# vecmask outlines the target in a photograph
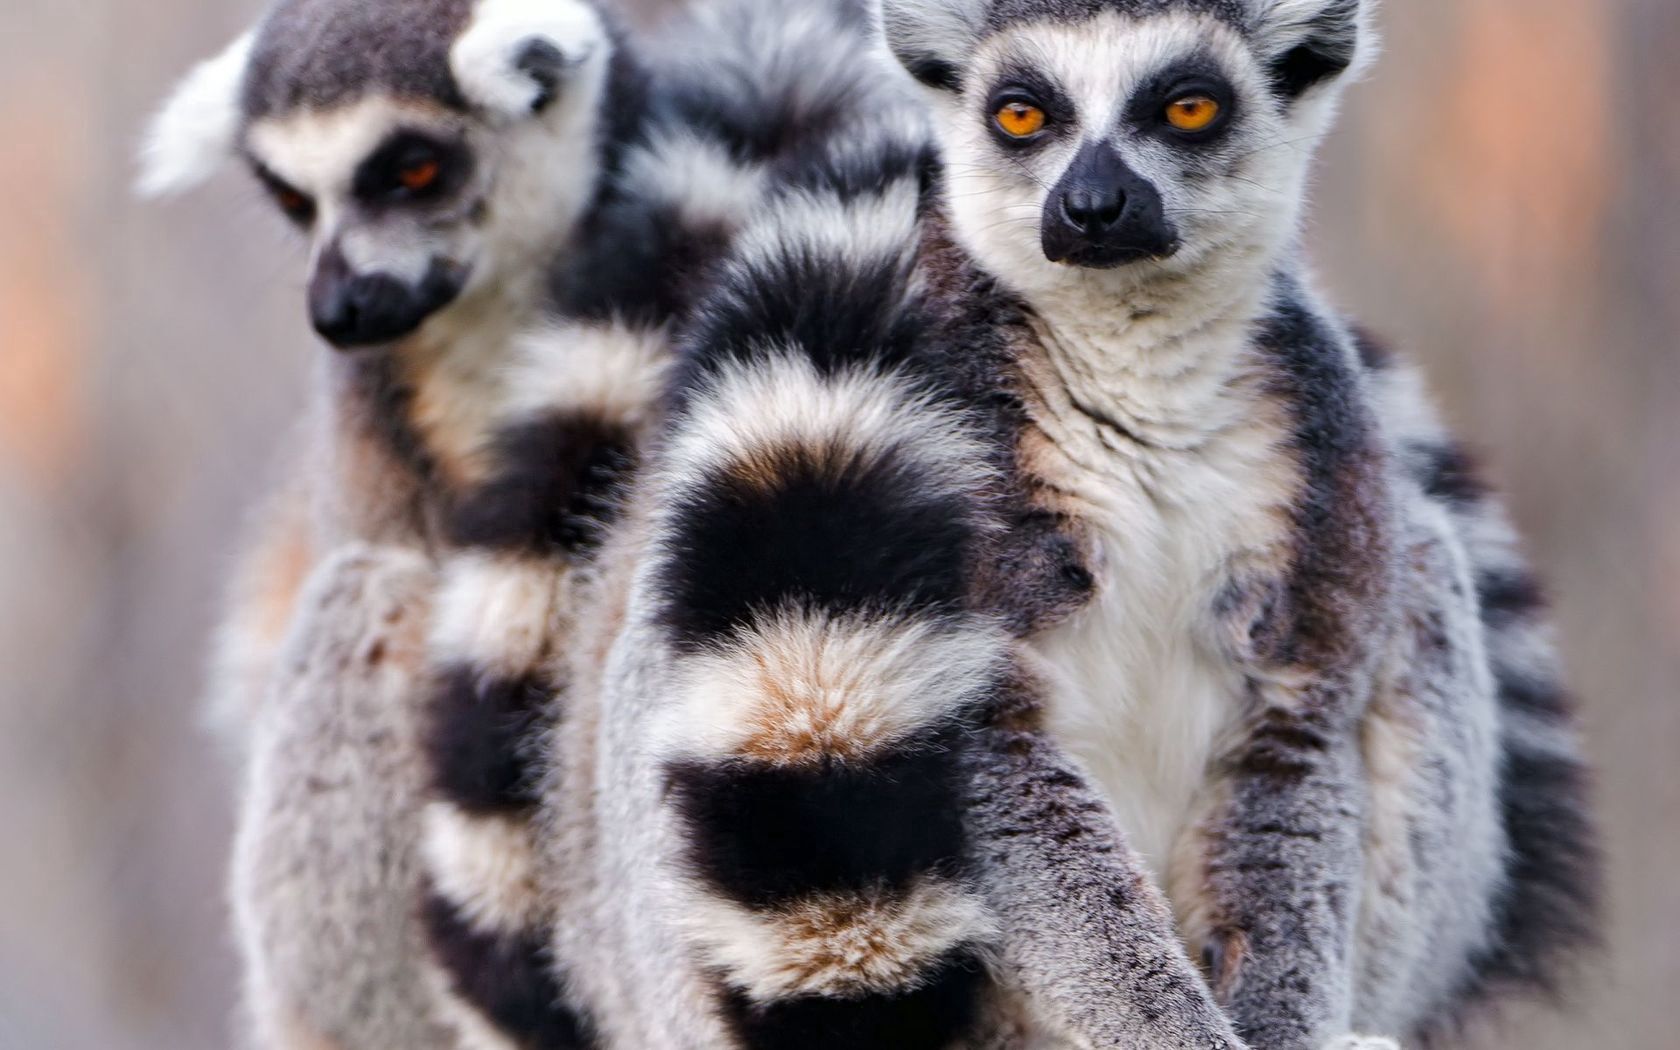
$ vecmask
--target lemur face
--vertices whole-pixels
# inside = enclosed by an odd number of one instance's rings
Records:
[[[1328,96],[1321,87],[1350,64],[1357,0],[1255,0],[1255,11],[1231,0],[886,0],[886,38],[913,74],[934,89],[947,171],[947,205],[958,236],[991,270],[1029,289],[1068,280],[1092,281],[1071,271],[1114,270],[1113,284],[1142,281],[1199,270],[1215,259],[1272,252],[1294,232],[1312,147],[1328,115]]]
[[[242,155],[259,184],[312,245],[307,306],[314,329],[336,348],[379,347],[398,343],[456,305],[483,300],[486,295],[536,287],[593,196],[597,180],[602,98],[613,47],[597,12],[578,0],[393,0],[389,5],[353,0],[283,0],[254,34],[190,76],[155,124],[143,187],[162,192],[193,183],[218,151]]]
[[[245,149],[254,175],[289,221],[310,237],[313,249],[307,300],[311,321],[321,336],[340,348],[388,343],[414,332],[425,319],[456,300],[476,271],[481,272],[496,179],[481,157],[485,143],[476,141],[471,122],[438,107],[375,95],[326,112],[302,112],[259,122],[248,129]]]

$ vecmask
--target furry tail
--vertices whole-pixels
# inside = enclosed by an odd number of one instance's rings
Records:
[[[561,970],[548,951],[553,902],[540,890],[534,822],[539,804],[541,730],[567,702],[576,620],[589,595],[578,569],[589,562],[633,463],[641,426],[660,386],[665,361],[662,337],[610,325],[572,324],[529,338],[496,436],[482,456],[482,475],[457,498],[448,528],[452,543],[430,641],[434,681],[427,745],[433,792],[424,817],[423,855],[430,886],[423,910],[434,954],[444,970],[445,1000],[467,1046],[583,1047],[591,1045],[586,1018],[568,1005]]]
[[[1449,438],[1430,412],[1415,370],[1390,356],[1362,333],[1359,347],[1378,390],[1399,409],[1388,414],[1400,424],[1400,449],[1406,468],[1428,495],[1448,510],[1458,527],[1475,580],[1487,652],[1498,693],[1501,752],[1499,807],[1508,842],[1506,885],[1496,904],[1494,933],[1486,953],[1472,965],[1473,986],[1463,990],[1467,1001],[1483,998],[1489,991],[1516,986],[1556,994],[1573,955],[1597,942],[1601,884],[1600,853],[1589,804],[1590,773],[1578,742],[1573,703],[1566,691],[1541,588],[1498,501],[1463,448]]]
[[[787,192],[743,237],[690,337],[675,417],[663,455],[652,562],[660,627],[683,685],[661,742],[670,799],[685,835],[681,931],[695,953],[723,982],[722,1013],[745,1047],[947,1047],[977,1016],[993,920],[965,874],[958,760],[970,707],[992,683],[1005,645],[998,629],[966,610],[969,566],[982,521],[985,457],[960,416],[915,369],[911,347],[919,307],[913,277],[920,166],[910,154],[891,148],[874,154],[867,187],[847,177],[844,164]]]

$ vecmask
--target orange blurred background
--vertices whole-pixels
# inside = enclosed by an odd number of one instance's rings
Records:
[[[246,0],[8,0],[0,9],[0,843],[0,1049],[192,1050],[223,1046],[237,977],[225,930],[221,882],[230,826],[231,780],[196,722],[204,640],[239,518],[263,482],[268,453],[299,405],[311,342],[301,306],[302,251],[247,181],[231,175],[187,202],[140,208],[125,196],[139,125],[179,73],[235,36],[259,6]],[[1476,1046],[1658,1048],[1676,1045],[1668,1015],[1680,986],[1680,699],[1680,190],[1680,4],[1672,0],[1390,0],[1383,15],[1387,50],[1370,81],[1355,90],[1323,162],[1310,237],[1325,287],[1350,310],[1423,358],[1456,426],[1485,452],[1558,598],[1566,654],[1583,701],[1612,860],[1610,948],[1564,1013],[1520,1008]]]

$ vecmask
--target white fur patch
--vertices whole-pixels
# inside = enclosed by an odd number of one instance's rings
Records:
[[[734,254],[743,261],[774,260],[789,255],[829,260],[848,269],[862,269],[900,261],[907,264],[917,249],[918,188],[914,180],[905,179],[889,185],[884,192],[841,204],[828,195],[800,192],[789,193],[772,204],[765,215],[742,232]]]
[[[554,629],[563,571],[545,560],[480,554],[463,554],[452,559],[446,569],[446,578],[437,603],[431,642],[437,660],[469,662],[487,672],[517,675],[530,671],[546,657],[546,648]]]
[[[560,52],[569,67],[579,65],[599,56],[604,61],[611,45],[600,17],[593,8],[577,0],[480,0],[468,27],[450,50],[450,68],[463,94],[479,107],[512,121],[531,114],[542,87],[517,64],[522,52],[534,41],[546,42]]]
[[[510,817],[468,815],[450,803],[434,800],[423,813],[422,852],[428,872],[438,891],[454,905],[476,931],[501,933],[524,930],[542,921],[544,914],[529,823]]]
[[[691,229],[718,226],[731,231],[742,225],[762,204],[768,177],[762,164],[743,164],[732,157],[724,144],[700,136],[687,129],[662,129],[647,144],[631,151],[625,159],[625,184],[636,199],[674,204],[680,224]]]
[[[796,448],[808,451],[820,461],[866,464],[894,455],[922,466],[930,484],[955,493],[975,492],[987,482],[985,450],[952,413],[914,391],[906,378],[859,369],[825,377],[805,357],[780,356],[726,371],[695,398],[689,418],[667,452],[670,476],[676,484],[703,484],[706,471],[721,465],[777,467],[778,457]]]
[[[955,627],[918,621],[834,617],[789,611],[739,631],[729,643],[683,662],[681,703],[665,727],[667,748],[672,752],[718,758],[744,756],[775,764],[809,763],[831,758],[861,759],[880,752],[951,716],[960,705],[980,693],[993,679],[1008,642],[1001,632],[986,626]]]
[[[996,930],[981,898],[941,878],[922,878],[907,892],[876,890],[862,893],[818,895],[774,910],[751,910],[718,898],[702,897],[684,908],[677,921],[708,965],[723,970],[729,983],[758,1002],[803,995],[850,996],[873,992],[900,992],[917,986],[927,966],[959,944],[985,941]]]
[[[1347,1035],[1331,1040],[1322,1050],[1399,1050],[1399,1045],[1395,1040],[1384,1037],[1353,1035]]]
[[[217,56],[202,63],[188,73],[150,123],[143,142],[136,192],[148,198],[183,192],[204,182],[231,156],[236,146],[241,118],[240,93],[255,35],[248,31]]]
[[[563,323],[556,321],[522,335],[516,342],[514,360],[507,377],[508,398],[499,411],[505,421],[555,410],[583,409],[598,412],[605,418],[632,425],[642,422],[663,390],[670,359],[668,338],[663,330],[635,327],[620,323]]]

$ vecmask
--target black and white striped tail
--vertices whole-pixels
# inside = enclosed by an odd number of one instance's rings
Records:
[[[958,414],[916,370],[912,343],[919,319],[913,271],[920,167],[913,152],[884,149],[869,179],[855,179],[862,157],[789,191],[746,233],[691,336],[677,414],[662,451],[655,557],[661,627],[683,683],[662,742],[670,800],[684,829],[682,933],[718,985],[723,1013],[742,1047],[944,1047],[961,1036],[977,1017],[993,920],[965,873],[958,759],[973,704],[995,680],[1004,646],[999,630],[967,610],[969,563],[979,531],[986,460]]]
[[[423,852],[430,885],[422,913],[462,1038],[472,1047],[559,1050],[593,1045],[585,1018],[568,1004],[559,966],[549,953],[553,914],[539,879],[533,821],[537,813],[543,726],[566,701],[568,642],[583,596],[576,576],[600,540],[634,464],[639,432],[662,381],[664,336],[608,324],[571,324],[529,338],[496,434],[486,450],[482,478],[458,495],[449,525],[452,544],[430,642],[435,679],[428,745],[435,794],[425,813]]]

